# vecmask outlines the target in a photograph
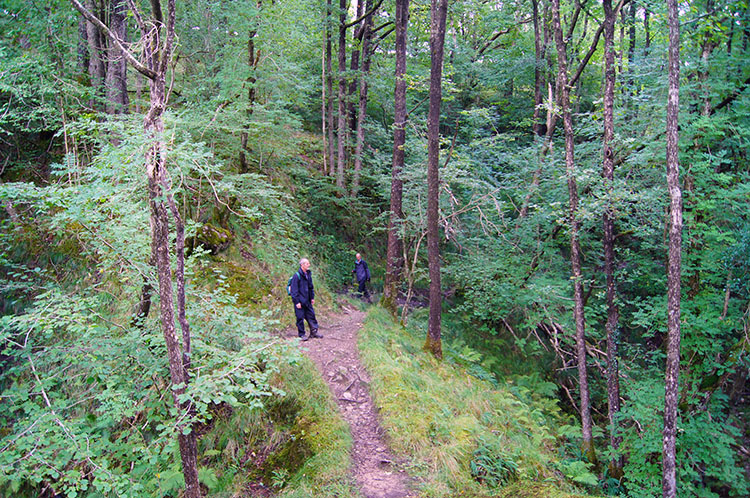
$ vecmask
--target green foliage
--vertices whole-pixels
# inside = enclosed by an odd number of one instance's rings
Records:
[[[721,411],[726,399],[716,399],[707,410],[680,416],[678,420],[677,453],[677,478],[679,494],[710,497],[719,496],[713,489],[724,489],[728,496],[742,496],[747,493],[746,484],[732,447],[739,434],[731,422]],[[623,409],[620,416],[623,426],[632,428],[620,431],[623,438],[621,453],[629,455],[625,465],[626,479],[625,483],[629,496],[645,497],[661,493],[662,412],[653,408],[663,406],[663,381],[646,378],[628,385],[627,397],[631,400]]]
[[[492,488],[505,485],[517,478],[517,466],[515,462],[504,453],[497,443],[492,444],[480,438],[479,444],[473,455],[473,458],[470,463],[470,469],[472,477],[481,483],[485,483]]]

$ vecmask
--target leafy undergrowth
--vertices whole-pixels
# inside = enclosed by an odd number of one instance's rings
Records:
[[[467,496],[479,498],[493,496],[556,497],[567,498],[586,495],[576,494],[579,490],[563,476],[563,463],[558,461],[552,427],[542,408],[531,401],[521,399],[509,389],[499,387],[468,374],[465,368],[447,361],[438,361],[422,350],[424,335],[398,327],[382,308],[372,308],[359,335],[359,347],[362,359],[371,375],[373,395],[394,451],[411,462],[409,472],[419,480],[420,496],[424,498]]]
[[[227,410],[219,413],[209,432],[201,436],[201,453],[204,457],[203,464],[215,469],[216,477],[210,496],[275,496],[291,498],[358,496],[349,476],[351,438],[346,425],[338,414],[337,408],[326,385],[311,362],[304,357],[295,363],[283,366],[274,383],[286,392],[286,396],[270,398],[262,411],[249,411],[245,409]]]

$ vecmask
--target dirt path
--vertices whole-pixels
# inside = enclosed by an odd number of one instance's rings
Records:
[[[338,404],[343,417],[349,424],[353,439],[352,458],[352,473],[361,490],[363,496],[367,498],[412,498],[417,495],[408,489],[408,475],[401,470],[387,446],[369,390],[370,377],[358,359],[357,334],[365,316],[364,312],[351,308],[344,308],[340,314],[326,317],[320,320],[322,339],[312,339],[300,343],[301,347],[317,366]],[[296,335],[296,329],[290,333]]]

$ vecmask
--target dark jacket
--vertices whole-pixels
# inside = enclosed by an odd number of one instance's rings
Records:
[[[359,261],[355,261],[355,266],[353,271],[352,271],[355,275],[358,282],[366,281],[366,280],[370,281],[370,271],[368,266],[364,259]]]
[[[304,272],[300,267],[295,273],[291,281],[290,290],[292,301],[296,307],[296,303],[309,304],[314,300],[314,287],[310,271]]]

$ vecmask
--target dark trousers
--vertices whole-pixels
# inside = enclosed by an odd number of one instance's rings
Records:
[[[361,280],[363,281],[359,281],[358,292],[365,298],[369,300],[370,296],[366,286],[366,280]]]
[[[301,337],[305,335],[305,330],[304,321],[307,320],[311,333],[314,334],[318,329],[318,325],[312,304],[308,303],[301,303],[301,308],[294,307],[296,319],[296,324],[298,331],[298,335]]]

